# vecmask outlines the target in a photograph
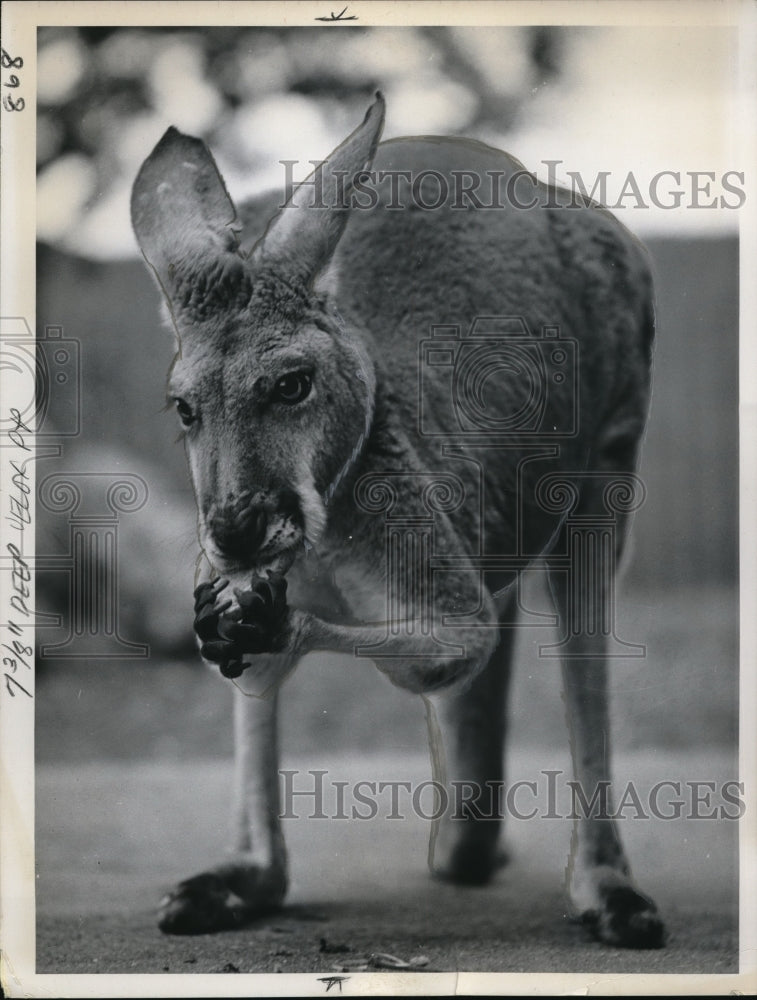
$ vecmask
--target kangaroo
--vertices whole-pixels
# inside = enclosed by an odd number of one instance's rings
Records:
[[[287,856],[280,823],[277,748],[277,689],[306,653],[315,650],[364,654],[395,684],[426,700],[435,775],[447,787],[461,781],[476,791],[461,814],[435,824],[432,874],[459,884],[484,884],[500,865],[499,822],[480,821],[481,810],[502,783],[506,697],[520,574],[536,558],[544,559],[564,637],[559,645],[575,778],[589,795],[609,780],[607,609],[614,598],[613,579],[634,502],[619,503],[597,550],[603,561],[593,576],[573,550],[577,524],[606,527],[608,490],[631,491],[648,408],[654,320],[651,277],[642,247],[605,209],[539,182],[509,155],[471,139],[411,136],[379,143],[385,108],[379,92],[361,124],[287,199],[260,196],[236,211],[207,145],[170,127],[141,168],[132,195],[133,231],[161,290],[177,346],[167,391],[183,427],[207,572],[195,580],[195,627],[202,657],[234,681],[237,790],[234,854],[225,863],[181,883],[162,901],[159,924],[166,933],[201,933],[232,928],[281,906],[287,890]],[[590,813],[576,819],[566,885],[572,914],[608,945],[662,947],[666,931],[653,901],[636,887],[614,821]]]

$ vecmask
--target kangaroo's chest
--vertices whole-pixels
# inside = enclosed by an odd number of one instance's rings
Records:
[[[330,621],[351,624],[383,619],[385,615],[386,591],[380,558],[368,562],[357,551],[351,551],[348,537],[346,545],[321,545],[317,553],[310,552],[298,562],[289,575],[289,599],[293,606]]]

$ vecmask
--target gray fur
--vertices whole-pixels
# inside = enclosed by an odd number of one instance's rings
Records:
[[[254,199],[237,216],[209,152],[201,143],[170,130],[139,172],[132,203],[135,231],[167,301],[179,348],[168,389],[192,415],[185,439],[198,505],[201,540],[209,561],[236,584],[239,604],[214,612],[217,590],[208,591],[220,645],[254,600],[246,594],[269,569],[288,574],[290,587],[285,622],[264,648],[244,652],[245,686],[236,706],[240,784],[237,861],[180,886],[163,907],[162,926],[168,932],[226,927],[240,898],[247,917],[280,904],[286,888],[286,857],[277,818],[275,739],[276,693],[283,679],[309,650],[366,651],[394,684],[425,695],[433,740],[432,757],[439,780],[501,781],[505,691],[511,644],[501,611],[527,559],[564,550],[563,512],[539,500],[539,484],[556,472],[574,484],[579,514],[601,517],[601,496],[587,472],[627,474],[634,470],[648,406],[653,320],[652,285],[643,248],[603,208],[572,205],[568,194],[533,185],[518,162],[500,151],[471,140],[421,137],[379,143],[384,103],[379,96],[361,125],[314,174],[326,190],[326,208],[311,207],[309,186],[298,187],[287,206],[274,215],[275,198]],[[418,366],[422,343],[437,325],[458,325],[463,336],[475,317],[521,317],[536,348],[548,327],[578,344],[577,383],[559,375],[555,353],[543,355],[548,389],[538,433],[461,434],[447,369]],[[431,647],[410,656],[407,633],[386,633],[385,521],[358,501],[371,476],[395,489],[392,516],[429,518],[427,480],[461,484],[463,502],[435,511],[433,555],[449,562],[434,578]],[[659,946],[664,934],[653,903],[633,888],[612,823],[580,822],[569,869],[571,904],[603,941],[630,946]],[[510,203],[493,211],[444,203],[428,211],[406,194],[398,206],[386,176],[371,210],[348,209],[330,196],[338,170],[353,177],[372,162],[373,171],[438,171],[452,190],[456,170],[510,180],[521,205],[535,195],[542,205],[527,212]],[[602,635],[578,635],[571,642],[564,676],[573,718],[572,745],[577,780],[604,780],[607,726]],[[496,825],[443,823],[433,834],[432,866],[438,875],[459,881],[486,881],[497,866]],[[503,364],[486,412],[497,426],[524,405],[526,386],[517,366]],[[429,590],[403,591],[401,612],[407,623],[425,620]],[[308,394],[296,405],[283,405],[277,393],[282,376],[309,377]],[[560,572],[552,580],[563,617],[570,609]],[[482,577],[475,560],[498,556],[501,564]]]

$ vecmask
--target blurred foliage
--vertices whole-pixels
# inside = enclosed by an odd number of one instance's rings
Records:
[[[435,27],[367,28],[352,25],[305,28],[42,28],[38,40],[38,225],[41,240],[96,257],[129,255],[135,250],[128,224],[128,194],[139,166],[169,124],[208,141],[232,190],[246,193],[281,183],[279,160],[324,157],[359,121],[375,89],[384,91],[389,106],[385,136],[422,133],[466,134],[498,144],[531,99],[562,72],[571,31],[557,28],[457,28]]]

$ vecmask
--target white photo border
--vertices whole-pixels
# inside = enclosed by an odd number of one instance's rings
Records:
[[[745,782],[748,807],[740,825],[740,973],[731,975],[635,975],[432,973],[420,977],[391,973],[354,973],[344,985],[344,995],[407,994],[559,994],[584,991],[606,995],[706,995],[756,991],[757,980],[757,824],[753,791],[757,758],[757,676],[757,617],[753,611],[757,587],[757,377],[757,221],[754,214],[757,203],[757,7],[747,2],[656,0],[611,3],[514,0],[510,2],[419,3],[358,2],[349,5],[360,17],[360,25],[436,24],[731,25],[739,27],[742,166],[747,174],[747,200],[740,217],[740,431],[740,570],[741,604],[740,779]],[[39,975],[35,973],[34,701],[20,693],[14,698],[0,697],[2,771],[0,932],[2,936],[2,984],[7,996],[111,997],[144,996],[321,996],[325,990],[318,973],[295,975]],[[0,317],[35,328],[35,249],[36,31],[42,25],[312,25],[313,18],[332,9],[324,2],[253,3],[107,2],[49,2],[32,3],[4,1],[2,47],[13,56],[22,55],[24,67],[15,70],[26,109],[20,113],[2,113],[2,257]],[[24,386],[7,371],[1,371],[3,410],[22,412],[28,403]],[[7,574],[0,574],[2,621],[11,598]],[[12,449],[0,452],[3,484],[7,481]],[[29,482],[32,500],[35,495],[32,460]],[[27,604],[34,608],[33,580]],[[33,673],[28,681],[33,695]]]

